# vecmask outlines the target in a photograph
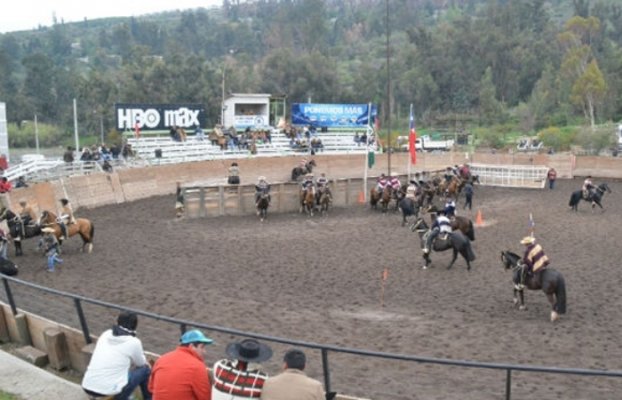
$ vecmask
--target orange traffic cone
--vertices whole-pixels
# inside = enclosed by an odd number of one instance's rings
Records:
[[[483,219],[481,211],[482,210],[478,210],[476,217],[476,225],[481,226],[483,225]]]
[[[365,202],[365,196],[363,191],[360,191],[358,197],[358,203],[360,204],[364,204]]]

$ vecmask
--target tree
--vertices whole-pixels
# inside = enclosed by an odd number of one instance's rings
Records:
[[[492,71],[490,67],[488,67],[485,72],[480,82],[479,97],[479,112],[481,121],[487,124],[493,124],[502,120],[503,118],[503,104],[496,99],[495,91],[495,87],[492,81]]]
[[[595,110],[596,104],[602,100],[607,90],[607,86],[603,75],[598,66],[596,60],[592,60],[587,67],[584,72],[575,82],[572,88],[571,100],[577,105],[582,107],[585,117],[589,119],[592,130],[595,126]]]

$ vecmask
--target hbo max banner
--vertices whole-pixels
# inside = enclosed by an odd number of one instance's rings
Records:
[[[136,129],[136,123],[141,130],[166,130],[173,126],[188,128],[192,128],[198,125],[205,128],[206,115],[204,106],[200,104],[137,104],[115,103],[116,129],[120,131]]]
[[[369,117],[370,113],[369,104],[323,104],[301,103],[296,103],[292,105],[292,123],[295,125],[312,125],[318,127],[358,127],[370,125]],[[372,118],[376,116],[376,107],[372,105],[371,114]]]

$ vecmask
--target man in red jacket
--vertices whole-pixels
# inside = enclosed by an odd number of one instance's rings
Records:
[[[180,345],[174,350],[161,356],[155,363],[150,376],[149,387],[153,400],[211,400],[211,383],[204,360],[207,345],[212,344],[213,340],[207,337],[200,330],[191,330],[181,335]]]

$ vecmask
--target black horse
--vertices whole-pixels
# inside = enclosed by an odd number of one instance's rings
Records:
[[[411,198],[405,197],[399,201],[399,209],[401,210],[403,219],[402,220],[402,225],[400,226],[405,226],[407,222],[407,218],[411,216],[417,217],[421,207],[420,201]],[[424,199],[421,196],[420,199]]]
[[[441,238],[442,234],[437,237],[433,244],[432,249],[437,252],[441,252],[449,249],[453,249],[453,257],[447,269],[451,269],[457,258],[458,253],[460,253],[467,263],[467,270],[470,271],[471,267],[470,262],[474,261],[476,257],[472,249],[470,241],[461,231],[456,231],[447,235],[447,238]],[[420,239],[420,245],[422,249],[426,247],[426,240],[431,230],[420,216],[412,226],[410,230],[417,231]],[[423,267],[425,270],[430,265],[431,261],[429,253],[423,251],[423,256],[425,263]]]
[[[260,219],[262,223],[267,216],[267,212],[270,204],[270,194],[264,191],[260,194],[257,204],[257,208],[258,210],[257,212]]]
[[[22,239],[26,239],[36,237],[41,235],[41,227],[38,225],[26,225],[23,227],[19,216],[14,213],[9,209],[3,206],[0,210],[0,221],[6,220],[9,229],[9,233],[13,240],[15,248],[15,256],[22,256],[23,252],[21,243]]]
[[[513,300],[515,305],[518,305],[520,310],[525,310],[524,297],[524,288],[531,290],[542,290],[546,295],[552,307],[550,320],[553,322],[558,319],[560,314],[565,314],[566,310],[566,290],[564,278],[560,272],[552,268],[548,267],[541,272],[541,284],[530,275],[525,278],[524,287],[520,283],[520,277],[522,270],[522,262],[520,256],[510,251],[501,251],[501,259],[505,269],[512,269],[512,280],[514,284],[514,295]]]
[[[587,201],[592,202],[592,208],[593,210],[597,204],[603,211],[604,209],[601,203],[603,197],[606,192],[611,193],[609,186],[605,183],[602,183],[592,191],[588,199],[584,198],[582,190],[574,191],[571,196],[569,203],[569,205],[573,211],[578,211],[578,205],[582,199]]]
[[[312,172],[313,168],[317,166],[315,160],[312,159],[306,163],[304,167],[302,167],[298,166],[292,169],[291,174],[291,179],[292,181],[296,181],[299,177]]]

